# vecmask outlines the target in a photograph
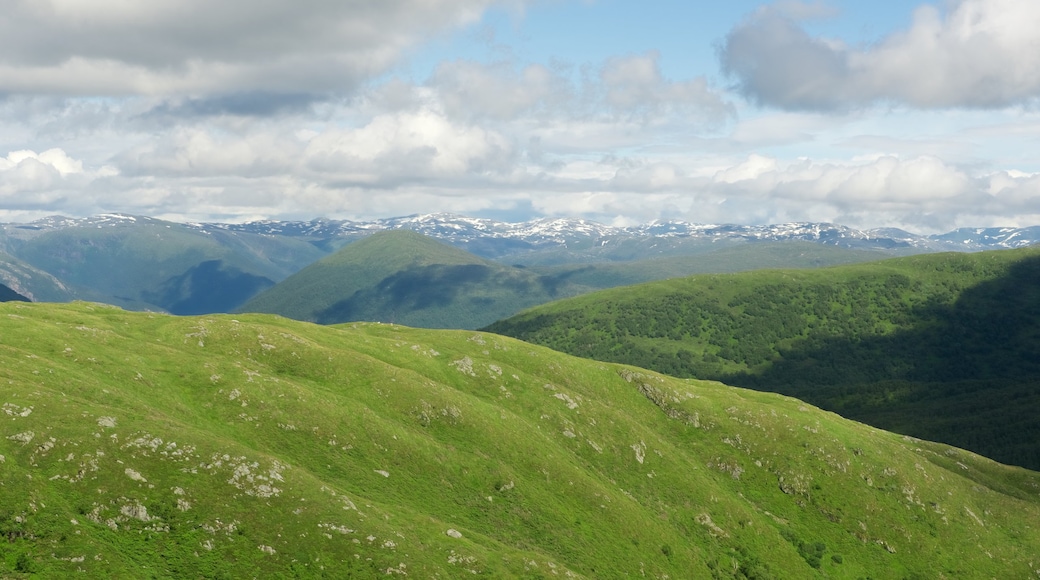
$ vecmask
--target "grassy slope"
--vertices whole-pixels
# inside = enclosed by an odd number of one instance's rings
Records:
[[[551,300],[555,290],[536,273],[501,265],[408,230],[397,230],[377,233],[349,245],[308,267],[245,304],[240,311],[274,313],[292,318],[328,324],[355,320],[386,321],[424,327],[461,328],[480,326],[529,306]]]
[[[1040,249],[971,254],[937,254],[811,271],[766,271],[723,276],[699,276],[606,291],[535,308],[488,329],[582,356],[640,365],[679,376],[695,376],[790,394],[878,426],[963,446],[1007,462],[1040,468],[1035,410],[1040,404],[1040,335]]]
[[[527,268],[507,267],[408,230],[382,232],[351,244],[294,275],[241,307],[240,311],[270,313],[325,324],[359,320],[392,322],[419,327],[442,328],[475,328],[516,313],[522,309],[559,298],[633,282],[672,277],[695,272],[754,268],[778,264],[807,267],[877,258],[877,253],[852,251],[809,244],[766,244],[726,248],[694,257],[652,259],[623,263]]]
[[[1040,474],[999,465],[968,452],[882,432],[806,406],[797,400],[700,381],[674,379],[624,366],[586,361],[503,337],[470,332],[417,330],[383,325],[323,327],[260,315],[177,318],[82,303],[59,305],[0,304],[0,535],[0,575],[163,577],[366,577],[404,573],[416,577],[492,576],[842,578],[1029,577],[1040,564]]]

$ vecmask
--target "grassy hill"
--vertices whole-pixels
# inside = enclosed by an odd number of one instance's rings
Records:
[[[703,255],[640,260],[634,262],[534,267],[506,266],[408,230],[396,230],[377,233],[348,245],[253,298],[238,310],[245,312],[273,313],[299,320],[330,324],[352,321],[382,321],[429,328],[478,328],[531,306],[608,287],[699,272],[755,268],[780,263],[791,266],[815,267],[819,265],[876,259],[878,254],[801,243],[748,245],[724,248]]]
[[[971,453],[870,428],[782,396],[669,377],[626,366],[579,359],[500,336],[464,331],[435,331],[371,324],[324,327],[263,315],[186,317],[126,312],[99,304],[0,304],[0,487],[0,575],[7,577],[367,577],[404,574],[420,578],[480,575],[493,577],[936,578],[1031,578],[1040,566],[1040,473],[1000,465]]]
[[[328,324],[360,320],[393,322],[415,326],[441,328],[475,328],[514,313],[526,307],[550,301],[555,297],[568,294],[561,286],[559,277],[545,277],[525,269],[506,266],[479,257],[409,230],[394,230],[374,234],[344,247],[333,254],[304,269],[246,303],[240,310],[246,312],[274,313],[295,319]]]
[[[678,376],[708,378],[742,386],[785,393],[877,426],[968,448],[1005,462],[1040,468],[1040,424],[1035,420],[1040,398],[1040,249],[1028,249],[974,254],[936,254],[815,270],[783,270],[693,277],[605,291],[536,308],[487,329],[581,356],[639,365]]]

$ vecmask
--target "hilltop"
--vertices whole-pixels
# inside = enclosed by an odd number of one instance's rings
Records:
[[[174,317],[82,303],[63,305],[4,303],[0,339],[0,483],[2,487],[0,575],[143,577],[364,577],[405,574],[416,577],[650,577],[779,578],[1032,577],[1040,564],[1040,474],[1000,465],[969,452],[873,429],[785,397],[576,358],[504,337],[469,331],[435,331],[371,324],[325,327],[264,315]]]
[[[246,312],[274,313],[295,319],[328,324],[359,320],[393,322],[422,327],[460,328],[481,326],[530,306],[550,301],[558,292],[552,281],[520,268],[505,266],[408,230],[378,232],[347,246],[307,267],[243,305],[239,310]]]
[[[506,266],[410,230],[390,230],[376,233],[347,245],[254,297],[237,310],[244,312],[271,313],[305,321],[329,324],[353,321],[382,321],[429,328],[477,328],[514,314],[527,307],[608,287],[703,271],[737,270],[779,263],[808,267],[865,260],[878,257],[873,253],[801,243],[725,247],[698,255],[610,263],[574,264],[551,267]]]
[[[1009,463],[1040,469],[1040,431],[1034,415],[1040,406],[1040,334],[1040,249],[1022,249],[965,254],[934,254],[813,270],[775,270],[726,275],[705,275],[603,291],[538,307],[487,327],[494,331],[581,356],[637,365],[679,376],[703,378],[791,395],[870,424],[919,437],[951,443]]]

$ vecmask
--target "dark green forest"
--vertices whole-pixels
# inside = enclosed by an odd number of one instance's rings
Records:
[[[603,292],[533,309],[487,329],[586,357],[641,366],[681,377],[694,377],[797,397],[847,417],[901,433],[957,445],[1007,463],[1040,469],[1040,292],[1040,250],[1019,250],[972,254],[937,254],[811,271],[767,271],[733,275],[699,276]]]

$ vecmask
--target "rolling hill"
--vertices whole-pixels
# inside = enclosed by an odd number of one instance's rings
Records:
[[[382,321],[429,328],[476,328],[517,313],[524,308],[566,297],[623,284],[684,275],[695,272],[739,270],[778,264],[807,267],[876,259],[876,253],[802,243],[747,245],[721,248],[701,255],[642,260],[622,263],[600,263],[545,267],[504,266],[410,230],[394,230],[376,233],[352,243],[290,277],[244,304],[238,311],[277,314],[299,320],[330,324],[352,321]]]
[[[745,387],[784,393],[885,429],[961,446],[1008,463],[1040,469],[1040,425],[1035,420],[1040,397],[1040,249],[1025,249],[964,254],[935,254],[814,270],[776,270],[727,275],[706,275],[604,291],[535,308],[487,329],[585,357],[638,365],[679,376],[713,379]]]
[[[325,327],[264,315],[184,317],[122,311],[102,304],[0,304],[0,486],[0,575],[7,577],[364,577],[405,575],[422,578],[479,575],[495,577],[915,578],[1032,578],[1040,566],[1040,474],[995,463],[970,452],[873,429],[782,396],[669,377],[631,367],[579,359],[512,339],[469,331],[430,331],[374,323]]]
[[[393,322],[414,326],[440,328],[476,328],[535,304],[547,302],[568,291],[560,284],[565,276],[545,277],[521,268],[503,266],[407,229],[376,233],[342,248],[335,253],[307,267],[243,305],[240,310],[244,312],[274,313],[291,318],[327,324],[359,320]]]

